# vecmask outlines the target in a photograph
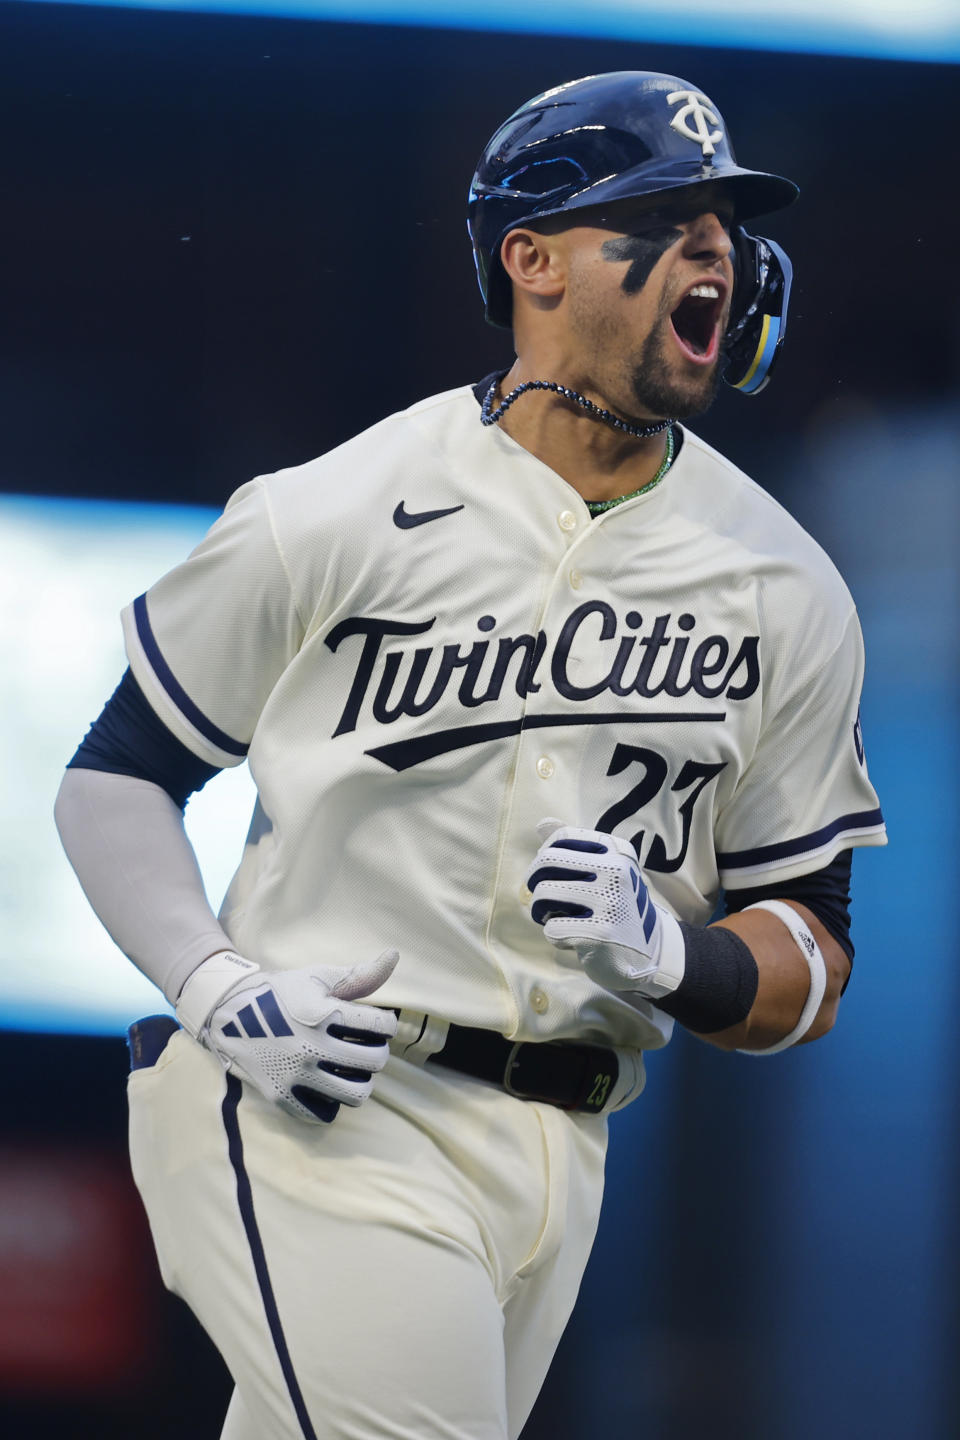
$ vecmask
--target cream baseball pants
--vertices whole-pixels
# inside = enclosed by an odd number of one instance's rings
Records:
[[[154,1066],[131,1072],[129,1093],[132,1167],[147,1211],[165,1284],[185,1299],[219,1349],[236,1384],[221,1440],[504,1440],[520,1435],[573,1307],[599,1219],[607,1125],[605,1117],[567,1113],[451,1072],[391,1057],[370,1099],[358,1109],[342,1108],[331,1126],[312,1126],[287,1115],[222,1070],[216,1059],[181,1031],[174,1034]]]

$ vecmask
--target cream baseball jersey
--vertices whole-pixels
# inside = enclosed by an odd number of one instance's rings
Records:
[[[402,959],[375,1001],[530,1040],[571,1037],[645,1049],[665,1044],[674,1023],[651,1006],[628,1005],[564,963],[531,919],[524,882],[542,816],[631,838],[656,901],[690,924],[709,920],[721,887],[751,886],[820,869],[843,847],[884,844],[884,824],[866,767],[858,715],[863,662],[859,624],[850,595],[827,556],[770,496],[690,432],[664,484],[593,519],[577,492],[497,427],[483,428],[471,388],[426,399],[314,461],[243,485],[196,551],[123,612],[129,665],[158,715],[190,750],[217,767],[248,761],[259,795],[242,859],[220,916],[236,948],[268,969],[350,961],[396,945]]]

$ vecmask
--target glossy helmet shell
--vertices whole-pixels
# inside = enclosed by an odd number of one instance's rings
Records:
[[[773,283],[778,320],[772,351],[751,377],[751,390],[762,388],[784,332],[790,276],[778,263],[784,252],[766,242],[773,266],[752,255],[740,222],[787,206],[797,197],[797,187],[787,178],[738,166],[721,113],[703,93],[682,78],[652,72],[624,71],[582,78],[551,89],[525,103],[495,132],[479,159],[468,198],[468,227],[487,318],[494,325],[509,328],[511,321],[511,286],[499,258],[502,241],[511,229],[538,219],[633,198],[681,192],[722,181],[734,208],[734,260],[738,284],[751,285],[760,271]],[[762,295],[735,292],[732,322],[752,310],[758,339],[762,321]],[[749,349],[752,333],[741,325],[739,344]],[[770,350],[770,325],[765,342]]]

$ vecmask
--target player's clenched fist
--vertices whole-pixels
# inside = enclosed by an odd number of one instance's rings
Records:
[[[227,1069],[247,1081],[288,1113],[313,1123],[333,1121],[341,1103],[357,1107],[371,1092],[374,1074],[382,1069],[388,1057],[388,1042],[398,1026],[395,1011],[351,1003],[377,990],[390,977],[399,957],[395,950],[384,951],[375,961],[349,967],[315,966],[270,973],[230,950],[210,956],[190,975],[177,1003],[177,1017],[186,1030],[220,1058]]]
[[[684,975],[684,940],[677,920],[651,899],[643,880],[636,851],[628,841],[602,832],[564,826],[555,820],[544,820],[536,827],[543,842],[525,881],[532,894],[532,917],[556,947],[575,952],[577,963],[598,984],[611,991],[637,993],[653,1000],[674,992]]]

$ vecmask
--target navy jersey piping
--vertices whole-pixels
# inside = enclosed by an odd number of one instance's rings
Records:
[[[146,593],[134,600],[133,608],[137,632],[145,654],[156,677],[171,700],[180,712],[205,739],[227,754],[243,758],[247,755],[249,746],[232,738],[210,721],[193,701],[177,680],[166,661],[154,636],[147,611]]]

